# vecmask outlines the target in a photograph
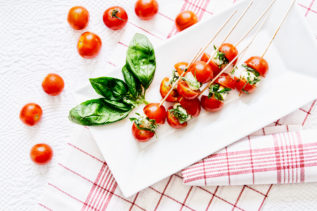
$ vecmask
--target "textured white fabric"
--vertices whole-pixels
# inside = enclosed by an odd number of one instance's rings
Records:
[[[120,52],[117,43],[129,29],[115,32],[106,29],[101,20],[103,11],[108,7],[117,4],[126,8],[132,20],[145,26],[150,32],[153,23],[157,33],[161,27],[163,36],[165,36],[164,28],[169,31],[173,26],[171,22],[167,23],[144,22],[136,19],[133,11],[133,1],[104,1],[72,0],[68,1],[50,0],[37,1],[33,0],[24,1],[20,0],[10,1],[1,0],[0,5],[0,23],[1,27],[0,40],[0,63],[1,105],[0,114],[1,118],[0,127],[0,181],[1,185],[0,200],[0,210],[34,210],[38,207],[37,203],[43,192],[46,183],[60,172],[56,171],[58,165],[57,160],[62,158],[72,125],[67,119],[69,109],[73,106],[74,101],[72,91],[92,74],[102,74],[114,67],[108,62]],[[66,21],[67,12],[73,5],[84,5],[90,12],[90,22],[87,29],[100,35],[103,42],[102,50],[98,58],[93,60],[86,60],[79,57],[75,46],[80,33],[71,30]],[[310,185],[274,186],[265,208],[277,210],[282,208],[293,209],[303,208],[317,210],[317,184],[308,184]],[[35,102],[41,105],[44,111],[42,122],[32,128],[22,125],[18,117],[21,107],[28,102]],[[48,166],[36,166],[29,160],[29,149],[37,142],[46,142],[54,148],[54,158]],[[41,83],[45,75],[51,71],[60,74],[64,79],[66,84],[63,93],[57,97],[49,97],[41,90]],[[317,35],[317,4],[312,0],[299,0],[300,7],[311,25],[315,35]],[[160,10],[165,12],[172,19],[179,10],[179,1],[159,0]],[[208,11],[218,12],[231,5],[235,0],[210,0]],[[305,126],[311,128],[317,126],[317,117],[312,115],[308,120]],[[291,116],[281,120],[281,123],[297,124]],[[157,44],[162,40],[152,37],[153,41]],[[203,18],[209,18],[212,14],[206,12]],[[90,150],[96,150],[92,143]],[[231,190],[227,189],[224,193],[229,194]],[[61,202],[57,199],[56,203],[61,206]]]

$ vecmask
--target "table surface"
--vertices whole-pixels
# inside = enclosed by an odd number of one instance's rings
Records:
[[[75,88],[97,71],[106,71],[103,67],[111,67],[108,62],[111,58],[111,52],[120,37],[120,32],[109,32],[98,18],[102,16],[104,9],[112,5],[117,4],[124,6],[129,14],[134,14],[133,9],[128,1],[90,1],[86,0],[72,1],[45,0],[41,1],[32,0],[26,1],[19,0],[13,1],[2,1],[0,3],[0,24],[2,28],[0,35],[0,76],[1,92],[0,101],[3,106],[0,110],[0,115],[2,119],[0,123],[0,167],[1,171],[0,180],[2,190],[0,194],[0,210],[34,210],[37,202],[47,181],[54,176],[54,168],[57,164],[56,160],[63,154],[64,145],[67,141],[72,125],[67,119],[68,111],[74,106],[74,98],[72,94]],[[94,11],[90,17],[90,23],[87,30],[91,30],[102,36],[103,44],[102,50],[97,59],[86,60],[79,57],[75,47],[80,32],[75,32],[67,25],[66,16],[69,8],[75,5],[83,5],[90,11]],[[284,209],[306,209],[317,210],[317,184],[302,184],[295,185],[274,186],[266,205],[265,209],[279,210]],[[40,124],[33,127],[24,126],[18,118],[21,107],[28,102],[35,102],[42,106],[44,113]],[[34,165],[29,158],[29,151],[32,145],[42,142],[50,144],[54,150],[54,157],[51,163],[45,166]],[[59,74],[65,79],[65,89],[60,96],[52,97],[45,94],[41,87],[41,83],[46,74],[51,72]],[[313,32],[317,39],[317,2],[313,0],[299,0],[298,4],[312,28]],[[210,0],[211,4],[215,4],[215,12],[232,4],[235,0]],[[278,192],[283,192],[285,197],[281,198],[273,196]],[[165,0],[160,0],[161,7]],[[203,18],[209,18],[209,14]]]

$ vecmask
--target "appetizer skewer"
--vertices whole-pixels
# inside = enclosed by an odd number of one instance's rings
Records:
[[[171,84],[168,78],[164,79],[161,86],[168,89],[160,90],[162,95],[165,95],[161,102],[147,105],[143,110],[147,117],[138,118],[134,118],[134,122],[132,128],[133,133],[136,138],[141,141],[146,141],[153,137],[158,124],[164,124],[166,116],[167,117],[167,121],[173,128],[182,128],[187,126],[187,121],[193,116],[197,116],[200,111],[200,102],[198,98],[203,92],[209,89],[209,94],[202,96],[201,101],[202,106],[208,111],[216,111],[221,109],[223,105],[223,101],[226,96],[227,92],[236,87],[239,92],[239,83],[244,82],[241,90],[246,89],[247,85],[252,85],[257,82],[250,82],[251,76],[250,74],[253,73],[255,77],[252,77],[253,81],[257,81],[256,77],[265,77],[268,69],[268,64],[264,58],[263,58],[271,45],[282,25],[285,21],[295,1],[293,0],[291,5],[261,57],[254,56],[245,61],[243,66],[248,77],[246,82],[240,78],[233,80],[229,74],[225,73],[233,64],[234,72],[238,73],[236,66],[237,61],[250,47],[253,44],[265,21],[259,26],[252,39],[241,52],[231,55],[227,55],[226,59],[230,58],[230,60],[225,67],[224,66],[215,77],[208,79],[212,80],[206,85],[202,91],[198,91],[202,83],[208,82],[207,77],[197,77],[190,68],[195,64],[195,73],[197,73],[196,69],[205,74],[209,72],[211,68],[206,68],[204,64],[196,61],[203,54],[206,47],[200,50],[189,64],[185,63],[178,63],[175,67],[174,73],[177,73],[178,77],[173,76]],[[182,89],[178,88],[185,85],[182,80],[184,75],[189,75],[187,80],[195,82],[190,85],[186,84],[189,89]],[[172,106],[166,111],[164,106],[162,105],[165,101],[178,102]],[[265,13],[267,13],[276,0],[273,0],[269,7],[260,18],[263,18]],[[247,33],[251,32],[260,19],[258,19],[253,27]],[[207,59],[207,65],[213,56]],[[165,83],[169,82],[169,88],[163,82]],[[177,92],[174,88],[177,83]],[[220,47],[215,52],[215,53],[219,52]],[[189,97],[183,97],[186,93]],[[182,97],[177,96],[179,93]],[[194,89],[195,93],[191,93]]]
[[[220,110],[224,104],[223,102],[228,93],[233,89],[235,89],[235,82],[230,75],[225,73],[219,74],[224,68],[228,66],[226,70],[230,67],[236,65],[237,59],[233,59],[238,56],[238,51],[234,45],[225,42],[251,6],[253,2],[252,1],[235,23],[231,30],[223,40],[219,48],[215,48],[213,55],[209,57],[205,52],[200,59],[205,63],[197,62],[190,66],[184,79],[178,82],[177,91],[173,90],[174,98],[173,100],[179,99],[179,103],[171,109],[177,113],[183,112],[182,101],[186,100],[187,104],[195,105],[193,107],[189,106],[192,110],[196,109],[195,115],[198,116],[200,112],[200,106],[198,106],[196,101],[200,102],[197,98],[200,94],[200,88],[202,83],[210,81],[213,78],[208,78],[209,72],[212,71],[214,75],[221,76],[218,81],[216,79],[217,84],[211,87],[208,97],[204,95],[201,100],[201,104],[205,110],[212,112]],[[266,10],[261,15],[254,24],[241,38],[245,38],[257,25],[261,19],[265,16],[276,0],[273,0]],[[180,63],[175,65],[175,69],[179,72],[177,69]],[[186,124],[180,124],[185,128]],[[176,98],[178,93],[181,97]],[[180,123],[185,122],[182,119]],[[168,119],[171,115],[167,115]],[[183,127],[175,127],[179,129]],[[191,118],[187,118],[188,121]]]
[[[295,0],[293,1],[287,11],[281,22],[277,28],[273,36],[266,47],[261,57],[257,56],[253,56],[248,59],[240,66],[241,68],[237,71],[236,67],[234,70],[235,74],[241,75],[238,79],[235,75],[235,83],[236,89],[240,92],[248,93],[248,94],[254,91],[259,81],[264,78],[268,70],[268,65],[267,61],[263,58],[267,52],[275,38],[281,27],[284,23],[289,13],[295,2]],[[213,90],[209,94],[209,96],[204,95],[201,99],[202,107],[209,111],[215,111],[220,110],[223,105],[219,99],[212,99],[217,98],[213,92],[215,86],[219,85],[219,81],[221,82],[223,74],[222,76],[221,72],[215,79],[216,84],[213,84],[213,81],[209,83],[201,93],[209,87],[209,90]],[[241,53],[243,55],[253,42],[255,39],[259,31],[263,27],[259,27],[258,31],[251,41]],[[212,97],[214,98],[210,98],[210,94]],[[237,56],[235,59],[239,58]],[[223,72],[226,70],[224,68]],[[223,86],[226,87],[226,85]]]
[[[166,112],[165,107],[162,105],[167,98],[173,90],[179,79],[181,77],[184,75],[185,71],[183,71],[178,79],[171,85],[170,89],[160,103],[152,103],[145,106],[143,110],[145,114],[145,116],[138,114],[137,113],[138,117],[130,118],[131,121],[133,121],[132,129],[132,133],[137,140],[141,142],[145,142],[152,138],[155,134],[155,130],[156,130],[158,126],[158,122],[164,123],[166,115],[168,116],[170,114]],[[219,34],[229,22],[236,13],[238,11],[234,11],[232,15],[228,18],[216,33],[208,44],[213,42]],[[186,68],[198,59],[203,51],[201,48],[196,54],[189,65],[186,66]],[[208,46],[204,47],[207,48]],[[200,103],[199,106],[200,109]],[[164,119],[164,121],[161,120]]]

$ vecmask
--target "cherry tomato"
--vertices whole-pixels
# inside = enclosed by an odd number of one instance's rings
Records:
[[[245,64],[250,67],[257,71],[261,76],[265,77],[266,74],[269,68],[267,61],[261,57],[255,56],[254,57],[250,57],[249,59],[245,61]]]
[[[220,67],[211,60],[210,59],[209,65],[213,72],[213,76],[215,77],[216,76],[220,73],[221,69]],[[208,61],[210,57],[207,53],[204,53],[201,58],[201,61],[208,62]]]
[[[170,112],[170,109],[173,109],[172,105],[171,108],[170,106],[167,112],[167,121],[170,126],[176,129],[180,129],[185,127],[187,126],[187,122],[185,122],[181,124],[178,119],[174,116],[172,112]]]
[[[42,114],[43,113],[41,108],[38,104],[32,103],[28,103],[21,109],[20,113],[20,117],[21,121],[27,125],[31,126],[35,125],[38,121],[40,121]]]
[[[176,63],[174,66],[174,67],[176,70],[179,76],[183,74],[183,73],[186,69],[188,65],[188,63],[186,62],[178,62],[180,63]]]
[[[103,21],[105,25],[109,28],[113,30],[118,30],[123,28],[126,24],[128,20],[128,16],[126,12],[122,7],[118,6],[114,6],[109,8],[104,12],[103,17]]]
[[[137,0],[136,4],[135,5],[135,12],[138,17],[143,20],[149,20],[151,19],[157,14],[158,10],[158,4],[156,0]]]
[[[192,100],[188,100],[182,97],[179,100],[179,102],[183,108],[187,111],[187,113],[194,117],[195,117],[199,116],[201,109],[201,107],[200,102],[198,98],[196,98]]]
[[[202,83],[206,83],[207,82],[213,78],[213,72],[209,65],[205,64],[207,63],[203,61],[197,61],[190,66],[188,71],[190,71],[198,81]]]
[[[143,110],[145,115],[150,119],[151,119],[155,120],[157,124],[163,124],[165,123],[166,115],[166,110],[164,106],[159,104],[160,103],[150,103],[145,106]]]
[[[219,51],[225,54],[225,56],[228,60],[230,62],[238,55],[238,51],[235,46],[229,43],[225,43],[223,44],[219,47]],[[233,65],[235,65],[237,61],[237,58],[233,63]]]
[[[69,11],[68,16],[67,18],[68,22],[72,28],[76,30],[80,30],[84,29],[87,25],[89,20],[89,13],[87,9],[81,6],[74,6],[76,7],[72,7]]]
[[[92,58],[98,55],[99,52],[102,45],[102,42],[99,36],[93,33],[89,32],[84,32],[80,37],[77,46],[78,52],[82,57],[87,58]]]
[[[217,83],[227,88],[234,89],[235,89],[235,80],[231,78],[231,76],[230,75],[226,73],[222,73],[216,80],[216,84]]]
[[[132,133],[135,138],[136,139],[140,142],[146,142],[152,138],[155,134],[154,132],[146,130],[139,129],[136,125],[137,124],[133,123],[132,128]]]
[[[163,99],[165,97],[170,90],[172,86],[173,85],[169,84],[169,79],[170,78],[166,77],[162,80],[160,87],[160,93]],[[169,95],[166,99],[167,102],[176,102],[177,100],[178,94],[175,88]]]
[[[42,83],[42,87],[43,89],[47,94],[55,96],[60,94],[62,91],[64,87],[64,81],[62,77],[57,74],[51,73],[50,72],[44,79]]]
[[[177,91],[179,95],[185,98],[190,100],[194,99],[198,96],[200,91],[198,90],[194,90],[190,89],[190,88],[185,81],[181,80],[178,83],[177,87]]]
[[[204,95],[201,98],[201,104],[204,109],[209,112],[215,112],[221,110],[224,104],[222,101],[218,100],[212,96],[212,97],[209,98],[208,96]]]
[[[37,163],[38,164],[45,164],[49,162],[52,158],[53,154],[53,150],[52,149],[49,145],[42,143],[38,144],[37,144],[32,147],[30,152],[30,156],[33,162]]]
[[[175,21],[176,26],[179,32],[197,23],[198,21],[198,19],[195,13],[191,11],[184,11],[180,13],[179,13],[176,18]]]
[[[248,93],[253,93],[256,87],[257,86],[249,84],[246,80],[240,79],[236,77],[234,77],[236,89],[241,93],[243,92]]]

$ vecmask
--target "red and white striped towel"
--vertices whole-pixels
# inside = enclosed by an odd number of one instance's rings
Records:
[[[247,137],[235,144],[224,149],[183,170],[182,172],[184,183],[190,185],[198,185],[202,186],[211,185],[234,185],[257,184],[281,184],[292,183],[317,182],[317,130],[302,130],[304,131],[281,133],[257,137]]]

